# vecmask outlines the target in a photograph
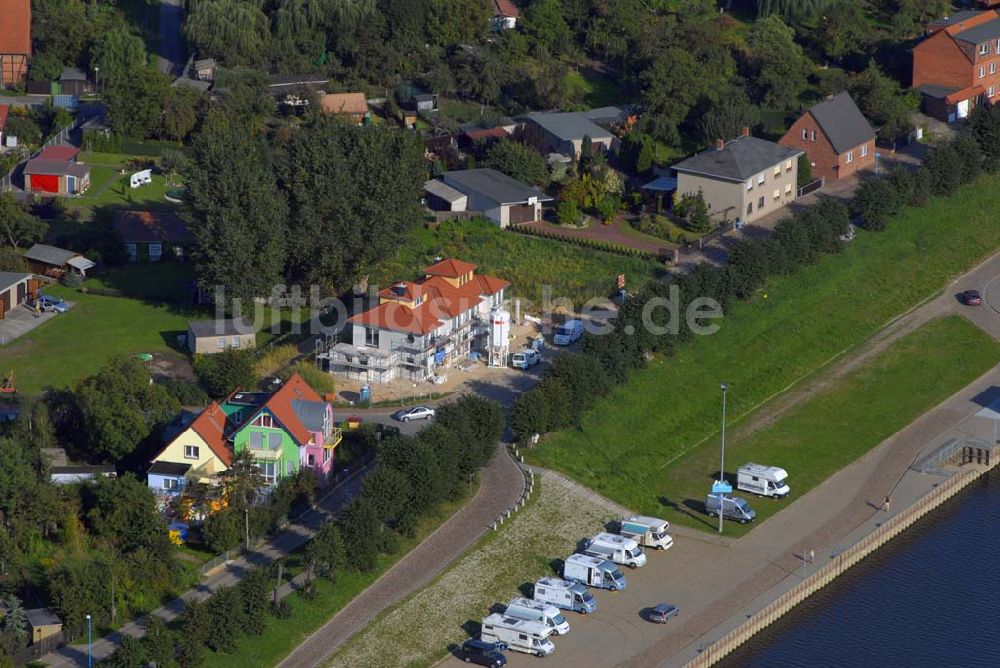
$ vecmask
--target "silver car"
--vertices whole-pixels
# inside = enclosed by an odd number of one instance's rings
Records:
[[[57,313],[65,313],[69,307],[67,303],[59,298],[48,295],[42,295],[37,299],[37,304],[40,311],[45,312],[53,311]]]
[[[435,409],[431,407],[421,406],[417,406],[401,410],[393,414],[394,419],[405,423],[414,420],[422,419],[429,420],[435,416]]]

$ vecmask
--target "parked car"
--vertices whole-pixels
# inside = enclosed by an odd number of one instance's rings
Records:
[[[467,663],[472,663],[493,668],[500,668],[506,664],[506,658],[501,651],[506,648],[504,644],[500,643],[486,642],[475,639],[470,639],[463,643],[461,651],[462,659]]]
[[[667,603],[661,603],[650,609],[648,617],[650,622],[659,623],[665,623],[670,619],[678,615],[679,611],[677,607]]]
[[[417,406],[406,409],[403,409],[393,414],[393,418],[398,421],[404,422],[420,419],[428,420],[435,416],[435,409],[430,407],[422,406]]]
[[[37,305],[42,312],[49,312],[64,313],[68,310],[69,306],[66,302],[59,298],[48,295],[41,295],[37,300]]]
[[[967,290],[961,294],[962,301],[965,305],[974,306],[979,306],[982,302],[982,298],[980,292],[977,290]]]
[[[741,497],[736,497],[712,494],[707,494],[705,504],[707,514],[712,517],[717,517],[721,512],[724,518],[734,520],[744,524],[754,520],[756,515],[745,499]]]

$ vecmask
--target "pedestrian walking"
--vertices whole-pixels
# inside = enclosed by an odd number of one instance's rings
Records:
[[[881,509],[882,510],[886,512],[889,512],[890,504],[890,496],[886,495],[882,504]]]

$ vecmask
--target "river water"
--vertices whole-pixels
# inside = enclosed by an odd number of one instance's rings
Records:
[[[782,618],[720,663],[724,668],[763,667],[939,667],[1000,666],[1000,472],[996,471],[971,485]]]

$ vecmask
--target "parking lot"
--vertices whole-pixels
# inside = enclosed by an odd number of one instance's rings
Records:
[[[32,309],[22,304],[6,313],[0,323],[0,345],[6,345],[34,329],[50,319],[60,315],[53,311],[36,315]],[[67,306],[72,306],[73,302],[66,302]]]

